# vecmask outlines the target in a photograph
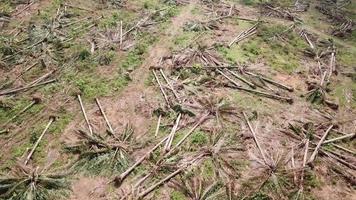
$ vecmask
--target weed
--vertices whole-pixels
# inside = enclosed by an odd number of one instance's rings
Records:
[[[174,46],[174,49],[172,50],[177,50],[182,48],[188,45],[195,36],[196,38],[197,33],[193,32],[184,32],[178,36],[174,38],[173,42]]]
[[[2,2],[0,5],[0,13],[6,14],[10,14],[13,10],[14,9],[10,2],[11,1],[4,1],[6,2]]]
[[[355,62],[356,64],[356,59],[355,54],[356,52],[349,49],[347,50],[343,48],[340,48],[337,53],[337,61],[341,63],[339,64],[346,65],[344,66],[350,67],[354,65]]]
[[[255,6],[261,3],[266,2],[266,0],[238,0],[239,2],[245,5],[251,6]]]
[[[186,200],[186,199],[185,195],[181,192],[177,191],[173,191],[170,196],[170,199],[173,200]]]
[[[270,200],[271,198],[267,195],[261,192],[257,192],[259,193],[254,194],[252,197],[248,198],[248,200]]]
[[[135,14],[126,10],[120,10],[120,12],[116,11],[112,13],[111,14],[109,17],[105,17],[99,21],[98,26],[101,29],[107,29],[114,28],[119,26],[120,21],[122,21],[124,26],[129,23],[133,21],[135,18],[136,17]]]
[[[317,188],[321,186],[321,183],[314,172],[309,170],[307,170],[305,174],[305,185],[312,188]]]
[[[54,134],[55,135],[57,135],[61,133],[65,130],[65,128],[70,122],[73,118],[73,114],[69,113],[62,108],[57,119],[56,120],[54,124],[50,127],[48,131]]]
[[[356,83],[353,81],[349,79],[344,79],[341,81],[337,81],[333,83],[332,84],[333,91],[330,94],[332,97],[338,100],[338,104],[341,106],[350,106],[355,109],[356,105]]]
[[[203,161],[205,162],[202,165],[202,172],[203,178],[209,178],[214,177],[215,173],[215,167],[213,162],[211,158],[209,158]]]
[[[97,77],[95,77],[90,74],[85,74],[87,75],[82,75],[81,78],[76,78],[78,79],[74,80],[74,84],[82,93],[84,97],[88,99],[92,99],[96,97],[105,96],[106,96],[112,93],[112,92],[116,92],[123,88],[123,87],[127,85],[130,80],[128,76],[122,75],[120,75],[110,80],[105,78]]]
[[[196,132],[192,134],[191,138],[191,142],[192,144],[200,146],[206,144],[206,143],[208,139],[205,133],[201,131],[196,131]]]
[[[144,54],[147,52],[149,46],[154,43],[157,39],[157,37],[144,33],[142,36],[142,38],[139,43],[135,48],[130,51],[125,59],[121,64],[120,62],[120,67],[127,70],[131,71],[135,69],[141,65],[142,63]]]

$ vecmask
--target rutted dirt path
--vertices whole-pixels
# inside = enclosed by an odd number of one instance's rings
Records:
[[[135,137],[144,137],[153,122],[152,111],[158,107],[161,97],[157,90],[153,87],[145,86],[145,82],[148,78],[150,74],[149,67],[157,64],[157,63],[162,56],[168,55],[170,51],[167,45],[167,41],[171,41],[182,32],[182,26],[188,21],[193,18],[191,12],[196,4],[196,1],[191,1],[188,5],[184,6],[178,16],[173,17],[171,21],[171,26],[165,32],[154,45],[153,47],[149,48],[147,57],[140,68],[136,69],[131,75],[132,80],[129,84],[121,93],[119,97],[109,97],[101,99],[101,103],[106,111],[106,113],[112,124],[119,131],[121,131],[127,123],[131,123],[135,132]],[[104,184],[103,178],[94,178],[82,177],[75,181],[72,188],[73,191],[70,199],[76,200],[99,199],[103,199],[105,191],[102,189],[96,189],[94,194],[92,190]],[[87,109],[89,119],[94,119],[98,112],[97,107],[92,107],[91,109]],[[78,127],[78,121],[72,121],[76,124],[69,125],[70,129],[66,131],[67,135],[73,133],[74,129]],[[94,127],[101,125],[93,121]]]

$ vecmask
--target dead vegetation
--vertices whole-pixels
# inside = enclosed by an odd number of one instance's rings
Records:
[[[10,199],[27,199],[31,200],[38,199],[43,199],[62,198],[68,195],[70,188],[68,177],[70,175],[68,169],[64,169],[68,171],[55,171],[49,169],[50,165],[43,168],[36,167],[36,168],[25,166],[21,164],[16,165],[11,173],[11,174],[0,177],[0,182],[1,186],[0,195],[1,198]]]

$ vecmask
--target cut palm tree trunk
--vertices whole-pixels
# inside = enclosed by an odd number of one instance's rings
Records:
[[[152,70],[154,76],[160,88],[162,94],[166,102],[168,107],[170,106],[170,103],[168,99],[167,94],[166,94],[160,81],[155,72],[155,70]]]
[[[126,36],[126,35],[143,25],[153,16],[157,13],[164,10],[168,9],[170,7],[166,7],[155,11],[147,16],[147,17],[140,20],[133,26],[128,30],[122,34],[122,37]]]
[[[169,133],[169,137],[167,141],[166,140],[166,145],[165,145],[164,149],[167,153],[171,148],[172,142],[174,138],[176,132],[178,128],[179,123],[182,115],[183,114],[179,113],[175,123],[172,129],[170,135]]]
[[[309,45],[311,49],[315,49],[315,46],[314,45],[308,37],[308,36],[304,30],[303,30],[301,34],[301,36],[303,36]]]
[[[95,11],[90,9],[78,6],[66,3],[65,2],[64,6],[73,8],[82,10],[90,12],[95,12]]]
[[[162,116],[162,114],[160,114],[158,118],[156,129],[155,133],[155,137],[157,137],[160,127],[161,120]]]
[[[355,135],[355,133],[350,133],[352,134],[349,134],[335,138],[328,140],[324,141],[323,144],[326,144],[334,142],[348,138],[354,137]]]
[[[227,79],[235,85],[235,86],[240,87],[242,86],[239,84],[231,78],[221,71],[222,70],[217,69],[218,72]]]
[[[289,91],[292,92],[294,91],[294,88],[283,84],[281,83],[279,83],[273,80],[263,76],[255,74],[250,72],[246,72],[246,74],[256,77],[265,81],[271,84],[281,88]]]
[[[237,43],[250,36],[256,33],[257,25],[260,23],[258,22],[253,25],[253,26],[246,30],[242,32],[231,41],[228,45],[228,47],[230,47],[235,43]]]
[[[5,130],[0,130],[0,135],[6,133],[7,133],[11,130],[7,129],[3,129]]]
[[[23,91],[36,87],[52,83],[56,81],[56,79],[53,79],[39,83],[34,84],[32,85],[28,85],[23,87],[10,90],[6,91],[0,92],[0,96],[12,94]]]
[[[283,101],[290,103],[293,103],[293,99],[289,97],[285,97],[277,95],[264,92],[258,91],[259,90],[254,90],[242,87],[238,87],[236,86],[235,88],[240,90],[248,92],[261,96],[269,98],[278,100]]]
[[[296,169],[295,165],[294,154],[294,146],[292,146],[291,151],[291,160],[293,175],[293,180],[295,185],[297,182],[297,175],[295,169]]]
[[[265,164],[268,166],[269,166],[269,165],[266,158],[264,153],[257,139],[256,134],[245,112],[243,112],[243,115],[248,126],[250,131],[252,134],[254,138],[255,143],[258,148],[263,159]]]
[[[114,138],[118,139],[115,134],[110,122],[109,121],[105,113],[103,108],[102,107],[98,98],[94,99],[96,100],[97,106],[98,106],[100,111],[103,116],[110,133]]]
[[[308,159],[308,163],[312,163],[315,160],[316,156],[317,155],[320,148],[327,136],[330,131],[333,127],[333,125],[331,125],[326,131],[322,137],[319,141],[316,147],[309,160]]]
[[[25,162],[24,163],[26,166],[28,162],[31,158],[37,147],[42,139],[44,135],[47,131],[52,123],[55,121],[55,117],[51,116],[49,121],[47,125],[40,136],[37,140],[32,149],[26,158]]]
[[[290,103],[293,103],[293,99],[288,97],[285,97],[277,95],[264,92],[263,92],[256,90],[246,88],[242,87],[235,81],[222,72],[223,71],[217,70],[220,74],[221,74],[227,79],[234,84],[236,89],[248,92],[261,96],[269,98],[278,100],[283,101]]]
[[[303,192],[304,188],[304,174],[307,161],[309,146],[309,139],[306,139],[305,148],[303,160],[301,172],[301,176],[299,185],[298,196]]]
[[[332,53],[331,51],[329,66],[329,70],[328,79],[329,81],[331,77],[333,72],[335,71],[335,64],[336,60],[335,55],[335,49],[333,49]]]
[[[198,160],[205,156],[205,154],[201,154],[188,163],[183,166],[182,166],[178,169],[158,182],[153,185],[138,195],[138,199],[141,199],[153,191],[158,187],[162,185],[166,182],[168,181],[180,173],[185,169],[196,162]]]
[[[321,149],[320,148],[320,152],[323,154],[324,154],[329,157],[334,159],[344,165],[350,168],[351,169],[356,170],[356,166],[351,163],[346,161],[343,159],[339,158],[339,157],[334,155],[332,151],[328,151],[331,153],[327,153],[325,150]]]
[[[349,153],[355,156],[356,156],[356,152],[351,150],[339,145],[335,144],[332,143],[331,145],[339,149]]]
[[[27,5],[23,8],[21,10],[17,11],[10,16],[14,17],[20,15],[22,13],[30,7],[35,3],[35,1],[29,2],[31,1],[28,1],[28,5]]]
[[[182,167],[181,167],[166,177],[160,181],[156,183],[138,195],[140,197],[137,199],[141,199],[150,193],[158,187],[160,186],[183,171],[186,167],[186,166]]]
[[[207,113],[201,117],[198,121],[186,134],[175,146],[176,147],[172,148],[170,152],[171,152],[175,149],[179,147],[189,136],[193,133],[195,129],[199,126],[207,119],[210,114],[211,113]]]
[[[177,93],[172,85],[164,73],[165,72],[161,69],[159,70],[164,79],[170,88],[176,98],[179,103],[180,103],[180,98],[179,98]]]
[[[120,49],[122,49],[123,39],[123,23],[121,19],[120,24],[120,44],[119,42],[120,46]]]
[[[93,131],[89,121],[84,107],[83,104],[82,100],[80,95],[78,93],[77,97],[81,107],[82,112],[84,117],[89,130],[89,132],[92,136],[93,135]]]
[[[329,143],[330,146],[337,148],[344,151],[345,152],[349,153],[353,155],[356,155],[356,152],[351,150],[339,145],[333,143]],[[321,137],[315,134],[315,136],[314,134],[315,138],[321,139]]]
[[[251,87],[251,88],[256,89],[256,85],[250,82],[241,76],[232,71],[228,69],[227,70],[228,72],[241,81],[245,83]]]
[[[119,186],[132,171],[139,165],[148,157],[162,144],[170,137],[168,136],[167,136],[164,138],[158,143],[150,150],[143,156],[136,161],[133,165],[124,172],[118,176],[117,175],[114,179],[115,184]]]

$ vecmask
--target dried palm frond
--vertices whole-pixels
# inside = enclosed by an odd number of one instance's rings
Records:
[[[253,199],[257,197],[255,195],[265,197],[261,199],[287,199],[290,194],[295,192],[295,186],[293,183],[293,174],[283,168],[284,163],[280,161],[273,172],[266,168],[266,170],[260,173],[256,174],[251,178],[242,183],[242,186],[240,190],[240,198],[245,199]]]
[[[310,83],[307,95],[307,100],[313,103],[317,103],[318,104],[323,103],[326,97],[326,92],[324,87],[322,87],[318,84],[314,83],[315,84]]]
[[[327,88],[323,85],[321,85],[317,83],[310,83],[309,81],[308,91],[306,95],[307,96],[306,99],[312,103],[319,104],[324,104],[328,106],[333,109],[337,109],[338,107],[339,106],[335,103],[327,99]]]
[[[183,51],[182,53],[176,54],[170,57],[165,58],[168,59],[172,59],[173,67],[177,69],[187,67],[191,67],[194,65],[199,64],[205,67],[206,66],[221,66],[225,64],[220,60],[222,60],[212,49],[206,46],[200,46],[200,45],[196,48],[190,48]]]
[[[204,176],[203,172],[200,167],[191,172],[183,174],[171,181],[172,182],[168,185],[171,187],[175,190],[177,191],[181,191],[185,196],[192,200],[202,200],[213,199],[213,198],[219,191],[222,188],[223,184],[212,177],[206,178],[204,178]]]
[[[190,21],[186,23],[185,24],[183,28],[184,31],[190,31],[197,32],[211,30],[215,30],[219,29],[218,25],[217,25],[216,21],[206,22],[194,21]]]
[[[133,131],[130,126],[126,126],[124,131],[119,138],[109,137],[111,138],[105,138],[97,134],[90,135],[90,134],[84,131],[80,130],[77,133],[80,139],[80,140],[73,145],[67,146],[66,149],[70,152],[77,154],[79,154],[78,160],[76,164],[76,168],[83,169],[87,170],[89,173],[98,174],[103,174],[105,175],[113,173],[120,173],[126,169],[129,165],[130,161],[128,153],[131,151],[132,137]]]
[[[0,198],[8,199],[29,200],[40,200],[59,199],[65,197],[70,189],[70,185],[68,179],[69,173],[57,170],[53,170],[34,168],[18,164],[14,169],[9,175],[5,175],[0,177]]]
[[[228,142],[230,141],[227,137],[222,135],[223,134],[216,134],[214,135],[210,135],[209,138],[209,143],[211,146],[212,154],[211,156],[213,165],[214,165],[218,176],[224,180],[226,181],[228,180],[235,179],[239,178],[240,174],[239,169],[236,163],[241,158],[239,154],[242,150],[244,150],[240,145],[239,143]]]
[[[343,21],[345,22],[340,23],[340,25],[332,31],[332,35],[340,37],[342,37],[346,35],[350,35],[352,33],[355,23],[353,20],[347,18]]]
[[[208,0],[201,0],[204,6],[203,8],[207,11],[206,12],[214,17],[216,17],[220,18],[229,16],[238,15],[239,13],[239,11],[233,3],[228,3],[224,1]]]
[[[211,95],[206,97],[197,98],[197,102],[202,110],[208,111],[211,115],[215,117],[218,122],[220,122],[220,119],[227,120],[228,120],[227,117],[237,114],[237,108],[233,106],[222,98],[218,98],[214,96]]]
[[[107,2],[111,4],[113,6],[117,8],[120,8],[124,6],[126,2],[126,0],[108,0]]]
[[[188,1],[190,0],[165,0],[162,2],[168,5],[173,5],[177,6],[180,5],[184,5],[190,2]]]

